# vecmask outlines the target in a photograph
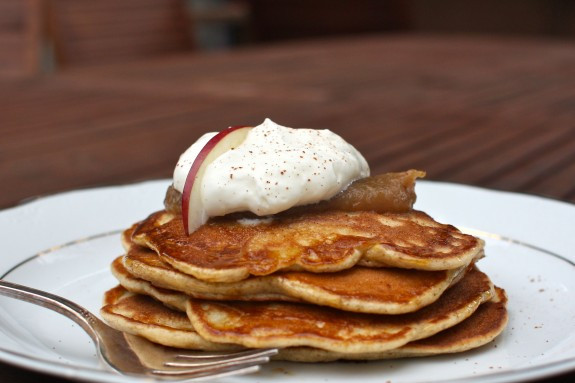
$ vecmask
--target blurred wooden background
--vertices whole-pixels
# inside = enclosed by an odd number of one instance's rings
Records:
[[[1,0],[0,9],[0,209],[33,197],[65,190],[170,176],[177,157],[199,134],[234,124],[257,124],[267,116],[293,127],[329,128],[340,133],[364,152],[376,172],[416,167],[428,170],[428,178],[544,195],[575,202],[575,45],[575,2],[564,0],[498,1],[360,0],[351,1],[305,0]]]
[[[0,0],[0,210],[45,194],[74,189],[170,177],[178,157],[200,134],[234,125],[256,125],[268,117],[286,126],[331,129],[346,138],[366,156],[374,173],[419,168],[427,171],[429,179],[546,196],[575,203],[575,1],[563,0],[237,0]],[[65,381],[0,363],[0,374],[5,380],[25,383]],[[573,381],[574,373],[567,374],[552,381]]]
[[[568,0],[472,0],[468,1],[446,0],[440,2],[429,0],[162,0],[169,5],[159,6],[157,0],[90,1],[86,0],[1,0],[0,5],[0,76],[49,72],[75,64],[97,64],[101,58],[105,62],[136,57],[140,54],[173,52],[185,48],[201,51],[228,49],[250,44],[267,44],[280,41],[389,32],[408,32],[442,34],[475,34],[504,36],[547,37],[570,40],[575,38],[575,2]],[[122,28],[114,28],[114,23],[121,23]]]

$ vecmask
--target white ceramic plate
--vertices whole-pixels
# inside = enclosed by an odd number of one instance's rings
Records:
[[[458,185],[423,181],[419,183],[417,208],[426,211],[439,221],[447,222],[485,238],[487,257],[480,261],[480,266],[496,284],[506,289],[509,296],[510,322],[505,332],[493,343],[481,349],[458,355],[382,362],[317,364],[271,363],[258,374],[227,379],[232,382],[350,382],[428,382],[432,381],[505,382],[540,378],[575,369],[575,206],[537,197],[499,192]],[[0,229],[3,253],[0,259],[0,276],[8,280],[52,292],[73,300],[97,313],[103,292],[116,284],[107,267],[121,251],[119,231],[161,207],[168,181],[155,181],[141,184],[75,191],[48,197],[0,212]],[[30,304],[0,297],[0,360],[30,369],[81,380],[125,383],[135,381],[108,371],[99,365],[91,340],[72,322],[54,313]]]

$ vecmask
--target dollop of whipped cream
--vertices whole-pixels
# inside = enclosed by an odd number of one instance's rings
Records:
[[[222,154],[206,168],[201,186],[201,198],[206,212],[210,217],[226,215],[233,212],[250,211],[260,216],[275,214],[295,206],[310,204],[329,199],[344,189],[355,180],[369,176],[370,172],[368,164],[362,155],[351,145],[336,134],[328,130],[296,129],[285,127],[266,119],[262,124],[253,128],[239,146]],[[173,187],[182,193],[189,170],[200,151],[216,133],[206,133],[181,155],[174,172]]]

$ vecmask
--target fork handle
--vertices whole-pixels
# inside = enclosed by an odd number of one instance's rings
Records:
[[[96,343],[99,341],[94,327],[97,327],[103,323],[90,312],[81,306],[67,299],[48,292],[43,291],[3,280],[0,280],[0,295],[35,304],[42,307],[50,309],[69,318],[81,326]]]

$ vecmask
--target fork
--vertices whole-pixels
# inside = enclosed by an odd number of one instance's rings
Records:
[[[277,354],[277,349],[256,349],[227,353],[218,352],[214,353],[198,352],[167,347],[156,344],[134,335],[126,334],[109,326],[86,309],[79,305],[67,299],[54,294],[6,281],[0,279],[0,294],[9,297],[28,302],[50,309],[63,315],[77,323],[94,341],[101,361],[114,370],[125,375],[140,377],[154,378],[158,380],[184,380],[188,381],[251,373],[258,371],[261,364],[268,362],[271,356]]]

